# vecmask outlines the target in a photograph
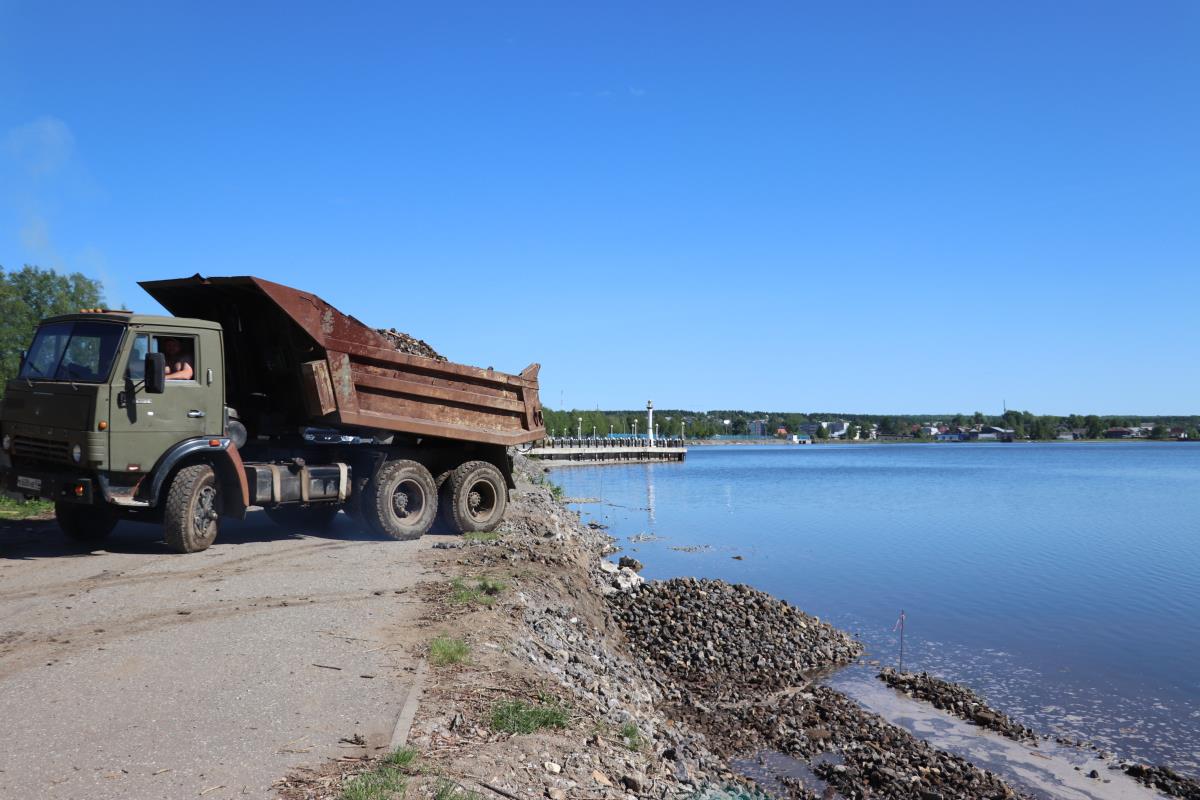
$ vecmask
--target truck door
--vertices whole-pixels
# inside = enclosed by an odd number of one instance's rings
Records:
[[[178,442],[219,432],[222,426],[221,404],[212,402],[212,392],[205,378],[207,371],[200,333],[160,332],[141,330],[135,333],[121,377],[112,387],[110,434],[111,469],[115,472],[143,473],[149,471],[161,455]],[[164,393],[156,395],[146,393],[144,383],[145,356],[149,352],[163,352],[172,351],[168,358],[168,364],[188,364],[192,368],[168,377]]]

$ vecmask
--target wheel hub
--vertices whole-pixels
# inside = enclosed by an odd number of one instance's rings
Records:
[[[205,486],[198,495],[193,516],[193,524],[197,532],[203,535],[207,534],[208,529],[213,520],[217,519],[218,515],[216,511],[216,488],[211,486]]]
[[[393,510],[397,517],[403,519],[420,514],[423,507],[423,494],[418,484],[406,481],[398,485],[392,496],[392,504]]]
[[[492,513],[496,505],[494,490],[490,484],[481,481],[472,486],[466,496],[467,510],[472,518],[484,522]]]

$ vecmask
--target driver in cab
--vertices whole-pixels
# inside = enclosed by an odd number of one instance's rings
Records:
[[[192,355],[186,351],[178,339],[170,337],[165,337],[159,340],[160,351],[166,356],[166,365],[165,376],[167,380],[192,380],[194,376],[194,367]]]

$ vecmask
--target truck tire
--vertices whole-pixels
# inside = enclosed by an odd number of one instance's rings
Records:
[[[55,516],[60,529],[70,538],[83,543],[99,543],[109,535],[117,523],[118,519],[116,513],[106,506],[92,506],[55,502]]]
[[[409,460],[396,460],[384,464],[367,486],[361,501],[361,512],[369,527],[377,533],[399,540],[417,540],[431,528],[437,516],[437,491],[433,477],[422,464]]]
[[[164,512],[164,537],[169,548],[180,553],[191,553],[205,550],[212,544],[218,534],[220,505],[220,487],[213,468],[205,463],[182,468],[173,478],[166,500]]]
[[[503,519],[507,504],[507,485],[499,469],[489,462],[481,461],[471,461],[458,466],[443,486],[443,498],[447,505],[444,511],[444,518],[458,533],[493,531]]]
[[[269,507],[265,509],[266,514],[270,520],[280,527],[290,531],[312,531],[323,532],[328,530],[332,527],[340,507],[332,504],[322,504],[305,507],[295,506]]]

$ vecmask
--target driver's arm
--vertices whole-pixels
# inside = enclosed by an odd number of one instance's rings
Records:
[[[192,365],[186,361],[181,360],[169,366],[166,372],[166,377],[171,380],[191,380],[194,376],[194,371]]]

